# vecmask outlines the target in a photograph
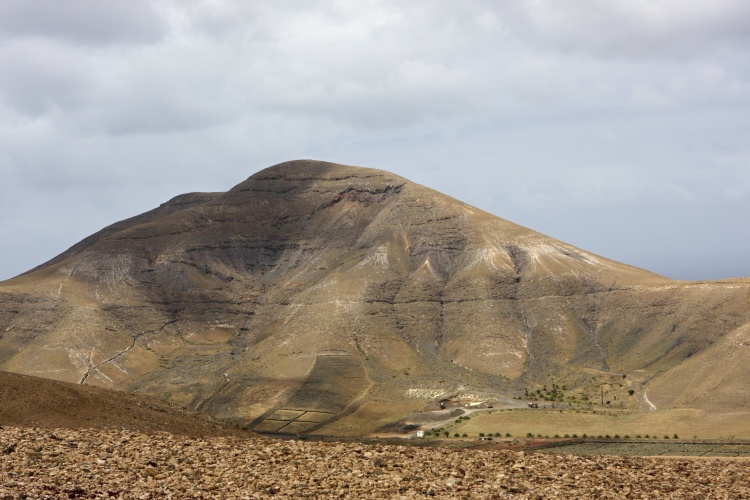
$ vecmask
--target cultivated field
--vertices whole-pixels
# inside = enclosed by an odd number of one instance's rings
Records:
[[[666,435],[671,439],[676,435],[682,439],[737,439],[750,438],[750,416],[746,413],[707,413],[699,410],[677,409],[650,411],[529,409],[477,412],[471,415],[469,419],[464,419],[443,428],[452,436],[457,433],[474,437],[480,434],[509,434],[514,437],[525,437],[530,433],[535,437],[560,437],[586,434],[588,437],[609,436],[645,437],[663,439]]]
[[[635,442],[588,442],[540,450],[557,454],[598,455],[643,456],[684,457],[750,457],[750,442],[742,443],[700,442],[672,442],[639,441]]]

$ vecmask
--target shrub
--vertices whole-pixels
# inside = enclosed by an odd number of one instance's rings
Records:
[[[496,432],[495,435],[495,437],[502,437],[502,433],[500,432]]]
[[[484,437],[486,435],[482,432],[480,432],[479,435],[480,437]]]
[[[628,391],[629,395],[632,395],[630,396],[634,395],[634,392],[636,392],[632,389],[631,389],[629,390]]]
[[[582,434],[582,438],[587,438],[588,437],[587,434],[583,433],[585,434]]]
[[[506,433],[505,436],[506,437],[508,438],[512,437],[510,433]]]
[[[673,439],[679,439],[678,435],[676,433],[673,435]]]
[[[459,433],[455,433],[454,436],[454,438],[458,438],[460,437]]]
[[[560,437],[559,434],[555,434],[554,437],[555,438],[559,438]]]
[[[467,437],[467,435],[468,434],[464,433],[463,432],[462,437]]]
[[[598,435],[597,438],[599,439],[603,439],[603,436],[602,435]]]
[[[665,434],[664,439],[668,439],[666,440],[670,439],[669,435],[666,435]]]
[[[573,438],[578,438],[577,434],[573,434],[572,437]]]
[[[644,438],[645,437],[647,439],[651,438],[650,437],[649,434],[645,434]]]
[[[607,439],[611,439],[611,437],[608,433],[605,437]]]
[[[530,438],[533,437],[533,433],[529,432],[526,435],[526,437]]]
[[[537,438],[542,438],[543,436],[541,434],[537,434]]]
[[[625,436],[624,434],[624,439],[630,439],[630,436],[626,434]]]
[[[641,439],[641,435],[639,433],[636,437],[637,439]]]
[[[570,436],[570,435],[566,433],[565,435],[564,433],[564,436],[565,438],[569,438]]]

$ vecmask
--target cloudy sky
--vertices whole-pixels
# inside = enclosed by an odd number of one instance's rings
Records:
[[[224,191],[262,168],[291,159],[312,158],[389,170],[513,221],[597,253],[677,279],[712,279],[750,275],[750,6],[747,0],[588,0],[343,1],[143,0],[3,0],[0,4],[0,279],[8,279],[50,258],[101,227],[152,208],[178,194],[193,191]]]

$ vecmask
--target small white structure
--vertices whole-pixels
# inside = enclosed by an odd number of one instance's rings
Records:
[[[423,430],[419,430],[418,432],[417,430],[417,437],[420,438],[424,438],[424,432]]]

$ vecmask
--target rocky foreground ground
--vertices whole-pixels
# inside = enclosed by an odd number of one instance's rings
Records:
[[[683,459],[612,457],[590,457],[498,451],[456,450],[389,445],[274,440],[257,437],[190,437],[165,433],[150,434],[121,430],[3,427],[0,431],[0,499],[33,498],[263,498],[273,496],[281,498],[409,498],[413,497],[478,498],[750,498],[750,462],[718,459]]]

